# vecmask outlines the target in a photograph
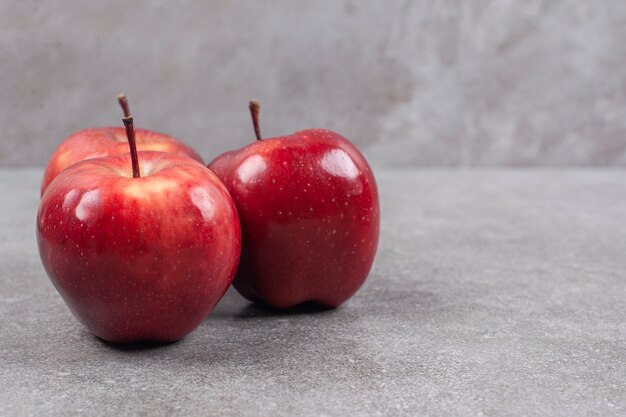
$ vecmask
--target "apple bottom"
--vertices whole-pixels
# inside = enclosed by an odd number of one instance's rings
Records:
[[[363,242],[360,238],[363,230],[367,231],[370,225],[360,226],[338,219],[327,227],[321,227],[315,222],[300,222],[285,225],[273,224],[269,227],[262,241],[252,245],[244,240],[239,267],[232,285],[240,294],[250,301],[277,309],[290,308],[306,302],[311,302],[325,308],[334,308],[344,303],[356,293],[366,280],[372,266],[377,244],[376,238]],[[292,240],[295,235],[300,238]]]
[[[320,292],[333,295],[318,295],[320,296],[305,294],[309,291],[294,288],[293,282],[302,282],[309,283],[318,281],[309,274],[304,273],[276,279],[269,285],[266,280],[254,279],[253,275],[242,270],[242,276],[233,280],[233,286],[242,296],[252,302],[276,309],[286,309],[295,307],[305,303],[312,303],[320,307],[332,309],[341,305],[353,296],[363,284],[367,276],[366,271],[358,281],[353,281],[349,284],[341,283],[344,278],[329,276],[331,282],[326,282],[315,286]]]
[[[47,264],[46,272],[68,306],[75,316],[91,333],[108,342],[124,344],[140,342],[171,342],[179,340],[195,329],[207,316],[223,296],[231,282],[212,277],[232,276],[232,271],[226,271],[231,260],[219,259],[219,253],[207,253],[207,247],[179,249],[175,261],[162,252],[128,256],[122,255],[101,257],[80,255],[80,249],[76,247],[75,253],[66,247],[64,251],[68,259],[81,259],[81,262],[65,262],[63,257]],[[51,246],[46,249],[40,246],[41,256],[53,260],[58,250]],[[89,265],[99,265],[96,270]]]

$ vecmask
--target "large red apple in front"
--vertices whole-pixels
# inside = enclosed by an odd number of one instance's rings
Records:
[[[373,173],[363,156],[347,139],[329,130],[312,129],[297,132],[289,136],[259,140],[239,150],[226,153],[215,159],[209,166],[227,187],[238,209],[242,227],[242,255],[234,283],[235,288],[246,298],[278,308],[287,308],[310,300],[329,307],[338,306],[348,299],[361,287],[371,268],[377,247],[379,231],[379,205],[377,189]],[[257,139],[261,139],[258,124],[258,104],[251,103]]]
[[[201,163],[179,155],[147,151],[87,160],[76,164],[60,173],[47,188],[41,200],[37,222],[37,237],[40,255],[47,274],[71,310],[90,332],[109,342],[124,343],[147,341],[176,341],[192,331],[210,312],[222,297],[231,283],[239,260],[241,242],[239,221],[235,207],[227,191],[218,178]],[[138,162],[131,167],[135,154]]]
[[[87,159],[120,154],[129,152],[125,129],[120,127],[102,127],[85,129],[77,132],[65,139],[53,153],[45,169],[40,191],[42,195],[49,184],[59,173],[73,164]],[[203,162],[202,158],[190,147],[179,140],[165,134],[143,129],[136,129],[135,133],[137,150],[142,151],[158,151],[179,154]],[[128,104],[125,96],[121,95],[117,98],[124,111],[125,116],[129,116]]]

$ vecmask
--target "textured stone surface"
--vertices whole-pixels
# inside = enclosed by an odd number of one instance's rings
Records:
[[[46,278],[37,255],[34,232],[40,170],[0,171],[0,193],[3,197],[0,220],[0,415],[234,415],[317,416],[321,415],[458,416],[548,415],[553,416],[617,416],[626,413],[624,386],[626,379],[626,255],[626,174],[618,171],[378,171],[383,213],[379,255],[367,283],[353,299],[335,311],[298,311],[278,316],[248,303],[231,291],[197,331],[180,342],[166,346],[119,349],[99,341],[81,328]]]
[[[268,2],[229,0],[172,2],[139,0],[74,3],[68,0],[5,0],[0,3],[0,125],[3,129],[0,145],[0,166],[42,166],[60,139],[85,126],[121,124],[114,96],[121,91],[128,93],[139,126],[170,133],[190,142],[206,159],[249,142],[253,138],[246,107],[249,98],[261,99],[263,132],[270,137],[309,127],[333,128],[357,143],[377,166],[446,165],[626,165],[626,1],[562,0],[385,1],[367,0],[274,1]]]

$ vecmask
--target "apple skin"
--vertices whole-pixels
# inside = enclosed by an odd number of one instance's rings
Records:
[[[226,189],[216,176],[201,163],[185,157],[168,153],[143,151],[138,153],[142,178],[132,178],[130,154],[86,160],[67,168],[52,181],[41,199],[37,221],[37,239],[40,256],[48,276],[73,313],[90,332],[107,341],[115,343],[156,342],[171,342],[182,338],[198,326],[220,300],[232,282],[239,260],[241,244],[240,225],[235,206]]]
[[[335,307],[346,301],[361,287],[371,268],[377,248],[380,218],[377,186],[371,169],[363,156],[347,139],[329,130],[311,129],[300,131],[289,136],[259,140],[239,150],[228,152],[216,158],[209,166],[227,187],[238,209],[242,228],[242,252],[239,266],[233,285],[247,299],[276,308],[289,308],[309,300],[327,307]]]
[[[129,149],[125,129],[118,127],[103,127],[86,129],[76,132],[64,140],[53,153],[46,167],[41,186],[40,194],[42,195],[49,184],[61,171],[74,164],[83,160],[99,157],[128,153]],[[203,163],[203,159],[190,147],[170,136],[163,134],[143,129],[135,129],[136,146],[138,151],[156,151],[172,153],[183,155]]]

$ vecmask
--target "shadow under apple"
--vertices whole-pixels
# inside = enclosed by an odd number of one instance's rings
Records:
[[[125,344],[123,343],[116,343],[105,340],[97,336],[90,334],[91,338],[96,341],[101,345],[114,350],[128,352],[143,352],[165,348],[165,347],[177,345],[182,339],[176,341],[168,342],[149,341],[134,343]]]
[[[265,305],[257,303],[251,303],[246,306],[236,314],[236,318],[241,319],[246,319],[264,317],[291,316],[321,314],[329,313],[338,309],[336,308],[328,307],[312,301],[307,301],[291,308],[283,309],[278,309]]]

